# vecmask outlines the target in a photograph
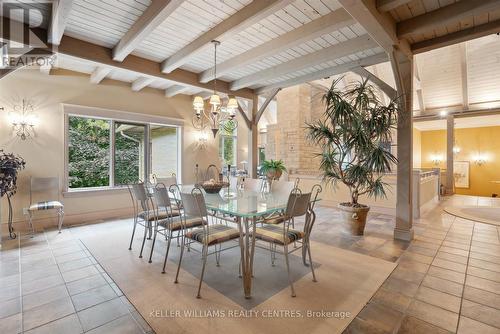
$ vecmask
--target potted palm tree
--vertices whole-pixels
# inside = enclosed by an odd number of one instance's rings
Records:
[[[308,138],[322,149],[318,155],[321,159],[320,166],[324,182],[336,185],[338,181],[342,183],[350,190],[350,198],[349,202],[340,203],[338,206],[342,213],[344,223],[350,226],[352,233],[356,235],[363,235],[367,216],[370,207],[358,202],[360,196],[385,197],[388,184],[383,181],[383,175],[390,172],[392,167],[397,161],[396,157],[390,152],[390,147],[392,131],[397,125],[398,104],[396,100],[392,100],[385,106],[375,94],[375,87],[366,80],[357,82],[340,91],[336,86],[340,79],[333,82],[330,88],[323,98],[326,106],[323,119],[307,124]]]
[[[265,160],[262,162],[261,169],[262,174],[266,175],[269,181],[270,180],[277,180],[281,177],[282,173],[287,171],[287,170],[282,160],[274,160],[270,159],[272,160]]]

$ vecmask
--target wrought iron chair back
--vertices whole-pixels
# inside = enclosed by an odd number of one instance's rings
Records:
[[[182,201],[183,209],[184,207],[185,218],[199,218],[203,219],[207,223],[202,225],[204,235],[203,239],[203,243],[207,245],[208,243],[209,228],[208,219],[208,212],[203,194],[200,188],[195,187],[190,193],[181,192],[180,194]]]

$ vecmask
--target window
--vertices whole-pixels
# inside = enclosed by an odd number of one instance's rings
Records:
[[[225,165],[230,165],[235,167],[237,164],[237,141],[236,130],[229,132],[221,127],[219,137],[219,157],[221,162]]]
[[[130,122],[75,115],[68,115],[68,157],[67,161],[68,179],[68,188],[73,190],[78,189],[122,186],[139,181],[148,179],[152,173],[159,177],[171,176],[173,172],[178,176],[179,156],[179,128],[175,126]]]

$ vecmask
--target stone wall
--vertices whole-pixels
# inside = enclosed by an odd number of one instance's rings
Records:
[[[315,121],[321,118],[324,112],[324,105],[322,98],[326,89],[315,85],[304,84],[284,89],[277,94],[277,123],[267,125],[266,148],[266,159],[279,159],[283,160],[289,171],[296,174],[319,174],[319,159],[314,156],[319,153],[319,149],[310,143],[306,138],[307,130],[305,129],[306,123]]]

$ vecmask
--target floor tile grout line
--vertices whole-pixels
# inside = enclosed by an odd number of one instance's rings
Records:
[[[151,329],[152,330],[151,334],[155,333],[151,326],[142,315],[135,307],[130,301],[127,296],[126,296],[118,285],[109,274],[108,275],[104,268],[101,264],[95,257],[85,243],[79,238],[78,239],[79,241],[92,256],[97,263],[104,271],[107,275],[118,288],[122,293],[123,297],[125,297],[130,304],[143,319],[148,325]],[[123,305],[127,308],[128,313],[141,331],[144,333],[147,333],[144,329],[141,324],[139,324],[133,315],[131,311],[127,305]],[[109,282],[104,278],[105,279],[107,284],[112,288]],[[122,300],[121,301],[120,296],[117,297],[119,298],[121,303],[124,304]],[[99,328],[101,326],[99,326],[95,328]],[[99,273],[102,275],[101,271]],[[113,321],[117,319],[112,320]],[[102,326],[106,324],[101,325]]]
[[[458,328],[459,330],[461,316],[462,312],[462,308],[464,297],[467,280],[469,263],[470,259],[470,255],[474,234],[476,223],[477,222],[473,222],[471,238],[469,251],[467,261],[465,273],[465,276],[463,288],[460,302],[460,306],[458,315],[458,319],[457,323],[456,330],[455,332],[458,333]]]

